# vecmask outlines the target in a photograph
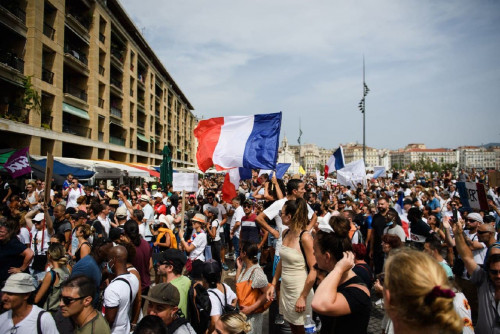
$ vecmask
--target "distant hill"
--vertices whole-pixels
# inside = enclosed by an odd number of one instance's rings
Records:
[[[499,147],[500,145],[500,143],[487,143],[489,144],[481,145],[486,148],[495,147]]]

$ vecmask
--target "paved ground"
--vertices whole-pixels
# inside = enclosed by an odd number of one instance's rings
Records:
[[[381,322],[384,315],[384,312],[382,308],[376,306],[375,303],[378,298],[372,295],[372,307],[370,320],[367,332],[370,334],[381,334]],[[269,320],[270,314],[273,314],[273,319],[274,317],[273,306],[264,313],[264,326],[262,329],[262,334],[275,333],[279,333],[279,329],[274,326],[270,325]],[[231,287],[234,292],[235,288],[235,278],[227,275],[228,271],[223,271],[222,280]],[[226,260],[226,262],[230,268],[234,268],[234,262],[231,260]]]

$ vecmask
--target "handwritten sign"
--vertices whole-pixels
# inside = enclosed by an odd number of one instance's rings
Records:
[[[460,199],[464,208],[474,209],[479,210],[488,210],[488,206],[484,184],[471,182],[457,182],[456,185],[458,191],[460,195]]]
[[[175,191],[179,191],[194,192],[198,191],[198,174],[194,173],[173,173],[173,190]]]

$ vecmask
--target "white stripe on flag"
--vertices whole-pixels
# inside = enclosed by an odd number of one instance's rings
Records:
[[[230,116],[228,117],[224,117],[224,124],[221,128],[220,137],[213,154],[213,160],[214,164],[225,168],[229,168],[237,166],[243,166],[243,158],[246,144],[253,129],[254,120],[254,116]]]

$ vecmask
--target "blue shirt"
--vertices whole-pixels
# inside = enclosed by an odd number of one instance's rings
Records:
[[[428,206],[433,210],[440,208],[440,203],[438,199],[437,198],[433,198],[432,200],[428,202]],[[441,213],[439,212],[434,214],[437,215],[435,216],[439,219],[441,219]]]

